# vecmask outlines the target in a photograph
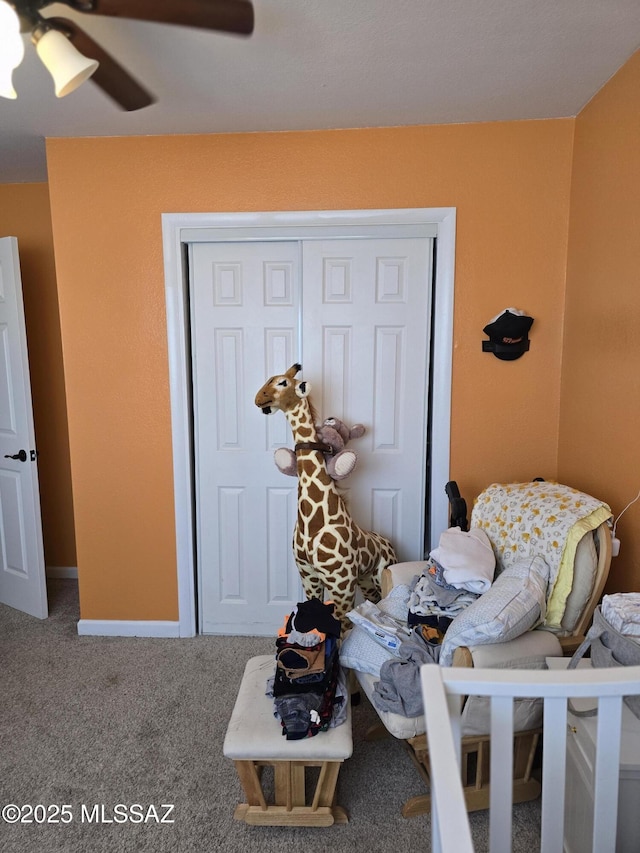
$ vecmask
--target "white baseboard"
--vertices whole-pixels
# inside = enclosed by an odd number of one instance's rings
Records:
[[[46,574],[46,577],[60,579],[78,579],[78,569],[74,566],[67,567],[47,566],[45,570]]]
[[[111,636],[134,637],[163,638],[180,638],[180,623],[176,621],[128,620],[102,620],[80,619],[77,626],[78,634],[89,636]]]

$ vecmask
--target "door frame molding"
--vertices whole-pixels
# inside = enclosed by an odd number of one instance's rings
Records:
[[[194,550],[193,461],[190,384],[187,243],[192,242],[262,241],[286,239],[384,237],[437,237],[433,312],[438,311],[433,333],[433,363],[431,477],[430,492],[431,520],[431,543],[435,542],[448,524],[448,500],[443,488],[449,478],[456,213],[456,208],[413,208],[405,209],[248,212],[244,213],[166,213],[161,216],[162,224],[172,433],[179,623],[179,636],[184,637],[196,635],[196,590]]]

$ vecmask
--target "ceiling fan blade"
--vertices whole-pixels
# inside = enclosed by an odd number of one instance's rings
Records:
[[[250,0],[93,0],[89,3],[84,0],[59,0],[77,11],[125,18],[209,29],[245,35],[252,34],[254,26],[254,9]]]
[[[146,90],[108,53],[83,30],[70,20],[62,18],[53,17],[47,19],[47,23],[67,34],[74,45],[84,56],[99,61],[99,66],[90,79],[97,85],[123,109],[129,111],[134,111],[150,105],[155,102],[155,98]]]

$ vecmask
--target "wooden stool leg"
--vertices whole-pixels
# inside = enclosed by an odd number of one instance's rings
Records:
[[[241,783],[247,799],[247,803],[251,806],[258,806],[265,810],[267,809],[267,804],[262,789],[256,767],[253,761],[247,760],[238,760],[234,762]]]
[[[312,805],[311,810],[315,811],[318,809],[329,808],[333,816],[334,822],[338,824],[347,824],[349,819],[345,809],[335,804],[336,796],[336,786],[340,768],[341,762],[323,762],[321,768]]]
[[[336,785],[340,767],[340,762],[323,762],[321,768],[312,805],[314,811],[319,807],[329,807],[333,806]]]

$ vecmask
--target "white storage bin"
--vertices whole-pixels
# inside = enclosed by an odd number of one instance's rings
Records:
[[[565,809],[565,853],[583,853],[592,849],[593,818],[593,804],[592,785],[595,751],[597,716],[582,717],[569,714],[568,720],[571,727],[567,736],[567,779]],[[638,853],[640,849],[640,721],[627,706],[623,705],[617,841],[614,853]],[[549,667],[568,665],[566,659],[547,659]],[[575,701],[575,707],[582,710],[595,705],[588,700]],[[582,661],[581,665],[590,666],[590,661]]]

